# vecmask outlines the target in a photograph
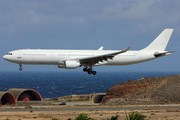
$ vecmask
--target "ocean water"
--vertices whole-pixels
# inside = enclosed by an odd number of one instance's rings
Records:
[[[98,72],[98,74],[94,76],[81,72],[30,72],[26,72],[22,71],[22,72],[17,71],[19,72],[0,72],[0,91],[6,91],[9,89],[14,88],[18,88],[33,89],[37,91],[41,94],[42,98],[52,98],[70,95],[75,94],[77,95],[82,94],[89,94],[93,92],[98,93],[106,93],[108,89],[114,85],[124,81],[133,80],[139,79],[143,77],[163,77],[169,75],[177,75],[180,73],[178,72]]]

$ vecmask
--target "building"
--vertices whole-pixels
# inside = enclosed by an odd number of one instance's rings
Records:
[[[40,94],[36,91],[32,89],[28,89],[16,88],[12,88],[5,92],[0,92],[0,105],[16,105],[16,102],[19,101],[42,101],[42,98]]]

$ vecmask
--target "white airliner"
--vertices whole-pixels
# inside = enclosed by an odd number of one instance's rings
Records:
[[[171,54],[174,51],[165,51],[165,49],[167,45],[173,31],[173,29],[165,29],[150,45],[143,49],[138,51],[133,50],[129,50],[130,46],[123,50],[103,50],[103,47],[101,47],[97,50],[64,50],[42,49],[26,49],[16,50],[9,52],[5,55],[4,54],[3,59],[7,60],[7,61],[19,64],[20,67],[19,70],[22,71],[22,64],[39,65],[56,65],[60,68],[72,69],[76,69],[78,67],[84,66],[84,67],[83,71],[89,73],[87,74],[91,74],[96,75],[96,71],[94,71],[92,67],[94,66],[111,65],[127,65],[139,63],[155,59],[164,56]]]

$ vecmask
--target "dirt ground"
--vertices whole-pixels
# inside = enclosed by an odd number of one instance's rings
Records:
[[[29,111],[14,112],[9,110],[8,112],[1,111],[0,114],[0,120],[66,120],[70,118],[73,119],[79,114],[82,113],[87,113],[90,117],[95,119],[100,120],[106,119],[116,115],[116,114],[120,115],[119,120],[125,120],[126,118],[126,111],[127,113],[134,112],[139,112],[147,116],[147,118],[150,118],[150,120],[180,120],[180,109],[175,109],[171,110],[167,109],[160,109],[152,110],[154,109],[144,110],[126,110],[128,111],[122,110],[82,110],[76,110],[54,111],[33,111],[33,109]]]

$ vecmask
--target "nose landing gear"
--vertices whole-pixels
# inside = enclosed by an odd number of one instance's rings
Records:
[[[21,64],[18,65],[20,66],[19,70],[22,71],[23,69]]]
[[[87,74],[91,74],[96,75],[98,73],[95,71],[93,71],[92,67],[87,68],[89,67],[85,67],[83,70],[83,71],[89,73]]]

